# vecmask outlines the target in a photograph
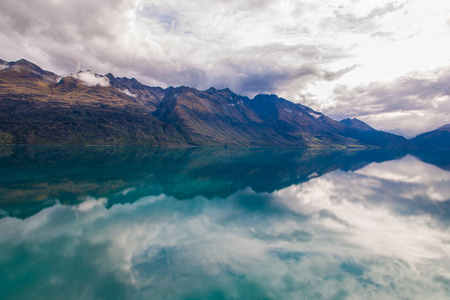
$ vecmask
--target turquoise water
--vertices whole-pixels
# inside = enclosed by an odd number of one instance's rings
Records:
[[[291,149],[249,149],[106,147],[1,147],[0,155],[0,299],[448,299],[450,295],[450,153],[445,151],[407,153],[400,151],[318,151]]]

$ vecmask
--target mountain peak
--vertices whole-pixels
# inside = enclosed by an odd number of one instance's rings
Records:
[[[20,63],[27,64],[36,65],[27,60],[23,58],[22,58],[18,60],[14,63]]]
[[[410,140],[410,145],[420,148],[432,147],[435,148],[450,148],[450,124],[446,124],[432,131],[421,134]]]
[[[191,91],[198,91],[193,88],[186,86],[179,86],[177,87],[172,90],[170,90],[174,93],[179,93]]]
[[[100,75],[90,71],[81,71],[62,78],[58,85],[47,86],[42,83],[58,76],[44,70],[24,59],[16,61],[3,64],[7,69],[1,72],[2,84],[8,84],[8,92],[1,91],[0,100],[5,107],[17,107],[17,114],[4,114],[6,121],[0,123],[0,131],[9,133],[7,143],[92,144],[193,145],[201,146],[216,145],[306,147],[333,147],[337,146],[362,147],[391,147],[402,148],[408,146],[407,140],[402,137],[374,129],[358,119],[346,119],[338,122],[317,111],[303,105],[289,101],[274,94],[258,94],[252,100],[236,94],[227,88],[219,90],[213,87],[205,91],[186,86],[162,88],[143,85],[135,79],[115,77],[111,73]],[[440,141],[449,141],[450,124],[441,127],[433,136]],[[25,111],[21,108],[32,100],[34,104]],[[23,97],[25,90],[29,96]],[[18,96],[11,97],[11,93]]]
[[[213,87],[210,87],[210,88],[204,91],[206,93],[210,95],[220,94],[221,95],[227,97],[234,97],[239,96],[236,94],[228,88],[221,89],[219,90]]]
[[[257,94],[253,99],[253,100],[261,102],[266,101],[276,102],[280,99],[277,95],[273,94]]]
[[[114,75],[112,73],[108,73],[104,76],[109,79],[110,82],[114,81],[116,79]]]
[[[45,73],[45,71],[38,66],[22,58],[22,59],[15,61],[10,62],[7,64],[11,67],[10,68],[20,69],[24,69],[32,73],[36,73],[41,75]]]
[[[450,124],[445,124],[447,125],[444,125],[436,129],[437,130],[450,130]]]
[[[372,127],[370,126],[366,123],[358,119],[354,118],[352,119],[348,118],[340,121],[340,122],[348,128],[351,129],[355,129],[361,131],[377,131]]]
[[[46,71],[42,69],[38,66],[37,65],[22,58],[22,59],[16,61],[12,61],[2,65],[7,65],[6,69],[11,70],[17,72],[22,72],[24,71],[36,75],[41,78],[49,82],[56,82],[58,76],[52,72]]]

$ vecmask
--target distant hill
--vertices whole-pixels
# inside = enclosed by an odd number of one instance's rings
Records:
[[[409,141],[411,146],[419,148],[450,148],[450,124],[447,124],[432,131],[421,134],[414,138]]]
[[[165,88],[147,86],[134,79],[116,77],[112,74],[100,75],[90,71],[83,71],[63,77],[42,69],[31,62],[22,59],[16,62],[7,62],[0,60],[0,144],[55,145],[133,145],[178,146],[264,146],[287,147],[369,147],[404,148],[408,142],[402,137],[376,130],[363,122],[355,119],[338,122],[306,106],[286,100],[275,95],[257,95],[253,99],[235,94],[229,89],[218,90],[214,88],[203,91],[188,87]]]
[[[354,138],[363,143],[368,145],[379,146],[385,148],[403,148],[408,147],[408,141],[404,137],[381,131],[376,130],[367,124],[360,120],[354,118],[352,119],[346,119],[339,121],[346,126],[344,134],[345,136]]]

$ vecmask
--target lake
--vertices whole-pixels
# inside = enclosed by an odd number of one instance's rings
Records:
[[[0,299],[450,299],[450,151],[355,150],[312,150],[256,148],[157,148],[135,147],[0,147]]]

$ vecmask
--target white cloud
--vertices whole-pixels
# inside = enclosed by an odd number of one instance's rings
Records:
[[[127,89],[122,90],[120,89],[118,90],[128,96],[136,98],[134,97],[137,97],[137,95],[132,93]]]
[[[102,76],[88,70],[89,71],[80,71],[75,74],[73,74],[70,76],[78,80],[79,80],[86,85],[91,86],[97,86],[97,85],[105,87],[110,85],[109,79],[105,76]]]
[[[339,0],[335,1],[219,1],[144,0],[80,1],[65,3],[58,1],[17,1],[7,0],[0,3],[0,39],[10,46],[0,49],[0,59],[15,60],[23,57],[62,75],[75,71],[76,66],[102,73],[110,72],[119,76],[134,77],[146,84],[165,86],[188,85],[203,89],[213,86],[220,88],[229,87],[239,93],[251,96],[260,92],[273,93],[293,101],[302,101],[318,111],[329,108],[328,113],[338,116],[341,99],[333,94],[337,86],[351,89],[376,83],[389,83],[412,72],[420,74],[450,65],[447,50],[450,46],[450,27],[447,20],[450,13],[449,1],[402,0],[364,1]],[[403,118],[391,115],[391,127],[397,127],[399,132],[407,132]],[[363,98],[357,103],[367,116],[373,115],[371,100]],[[426,111],[428,119],[449,120],[447,116],[420,107],[419,111]],[[378,99],[387,104],[392,99]],[[375,116],[365,120],[376,120]]]
[[[381,163],[373,163],[353,173],[335,172],[311,180],[303,184],[289,187],[274,193],[276,200],[297,213],[313,216],[311,222],[315,226],[327,228],[342,236],[351,244],[373,254],[391,257],[397,257],[415,266],[431,259],[446,259],[448,248],[442,239],[450,233],[446,226],[440,227],[432,215],[426,213],[426,201],[449,201],[450,185],[450,173],[433,166],[426,164],[411,156],[407,156],[400,160]],[[403,214],[402,212],[410,210],[415,211],[412,207],[424,205],[422,214]],[[324,211],[333,218],[323,219]],[[443,229],[441,233],[434,232],[438,227]],[[429,204],[429,208],[433,209],[433,204]]]
[[[95,207],[105,207],[107,203],[107,199],[106,198],[102,198],[96,199],[92,197],[87,197],[80,203],[76,206],[77,211],[86,212],[92,211]]]
[[[346,86],[337,86],[333,92],[334,102],[323,107],[325,112],[338,119],[349,117],[357,117],[379,129],[404,134],[409,137],[426,131],[430,131],[450,122],[449,116],[450,112],[450,67],[444,67],[432,71],[419,73],[409,73],[390,82],[385,81],[362,85],[350,89]]]

